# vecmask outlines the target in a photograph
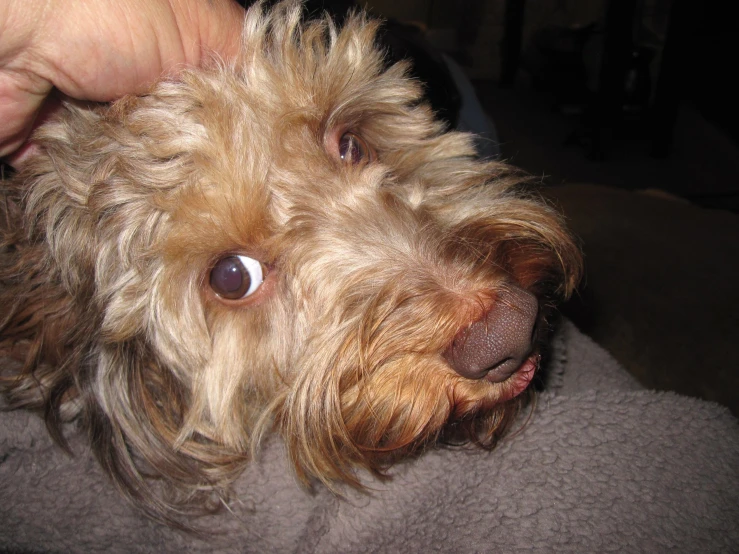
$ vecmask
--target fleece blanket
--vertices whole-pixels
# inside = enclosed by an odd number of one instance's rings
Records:
[[[368,491],[346,490],[341,497],[319,487],[310,491],[298,485],[286,465],[280,442],[275,438],[237,481],[228,509],[196,522],[213,533],[201,538],[147,520],[120,498],[80,441],[72,441],[76,456],[69,457],[51,443],[38,416],[22,412],[3,413],[0,428],[0,552],[260,552],[342,553],[361,552],[681,552],[720,553],[739,552],[739,424],[724,407],[689,398],[644,390],[606,353],[567,322],[556,336],[546,391],[540,394],[528,424],[491,452],[466,449],[433,449],[412,461],[395,466],[388,481],[365,478]]]

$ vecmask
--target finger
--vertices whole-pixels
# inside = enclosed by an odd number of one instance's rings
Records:
[[[51,83],[11,71],[1,71],[0,76],[0,121],[4,122],[0,130],[0,157],[6,156],[18,149],[25,142],[33,127],[34,123],[46,97],[52,88]]]
[[[33,139],[33,132],[41,125],[45,122],[54,117],[54,115],[62,109],[61,101],[58,94],[53,93],[45,99],[36,115],[34,120],[30,128],[27,140],[23,142],[21,146],[7,156],[5,160],[9,165],[17,169],[30,157],[37,151],[37,145]]]
[[[239,53],[245,11],[241,6],[232,0],[214,0],[210,2],[204,2],[196,0],[171,0],[171,4],[181,30],[181,37],[187,64],[192,65],[200,65],[210,58],[213,53],[229,61]]]
[[[227,60],[235,57],[239,50],[244,16],[244,10],[233,0],[170,0],[166,2],[152,2],[148,0],[121,0],[110,7],[111,13],[101,14],[91,7],[63,20],[50,20],[38,35],[46,38],[36,43],[34,53],[44,62],[37,70],[60,90],[71,97],[104,102],[114,100],[126,94],[144,93],[152,84],[163,76],[172,76],[184,68],[203,65],[215,54]],[[57,36],[64,37],[63,42],[53,39]]]

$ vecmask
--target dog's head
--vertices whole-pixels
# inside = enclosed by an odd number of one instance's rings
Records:
[[[537,366],[537,343],[550,305],[571,293],[581,271],[578,251],[555,212],[520,192],[521,177],[504,164],[476,160],[470,136],[445,131],[422,100],[421,86],[408,77],[405,63],[387,68],[375,43],[376,23],[356,14],[339,30],[328,19],[302,24],[299,5],[284,3],[266,14],[253,7],[246,18],[239,60],[190,71],[155,85],[148,94],[94,109],[69,106],[68,115],[44,127],[36,137],[43,150],[11,184],[9,215],[13,224],[4,233],[13,250],[3,267],[4,299],[13,298],[13,313],[4,326],[5,346],[19,342],[29,348],[24,374],[8,389],[17,404],[46,404],[51,415],[79,411],[96,437],[96,455],[131,495],[160,509],[165,505],[142,487],[142,467],[186,487],[218,486],[233,478],[262,434],[273,429],[281,432],[298,473],[328,482],[355,481],[355,465],[374,470],[433,441],[452,424],[483,445],[493,443]]]

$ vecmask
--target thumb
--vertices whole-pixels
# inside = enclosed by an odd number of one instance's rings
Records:
[[[244,9],[233,0],[212,0],[207,2],[187,0],[170,0],[173,11],[180,27],[185,55],[189,65],[200,65],[210,54],[214,53],[227,60],[235,57],[239,52],[244,20]]]
[[[0,75],[0,120],[3,124],[0,130],[0,157],[6,156],[20,148],[31,132],[42,108],[45,99],[52,89],[51,83],[33,75],[4,71]]]

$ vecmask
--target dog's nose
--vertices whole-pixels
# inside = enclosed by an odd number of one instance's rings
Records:
[[[458,333],[453,342],[443,354],[450,366],[461,376],[472,379],[486,379],[493,382],[503,382],[519,369],[531,353],[533,331],[538,312],[538,302],[535,296],[523,289],[513,288],[500,294],[492,308],[481,318]]]

